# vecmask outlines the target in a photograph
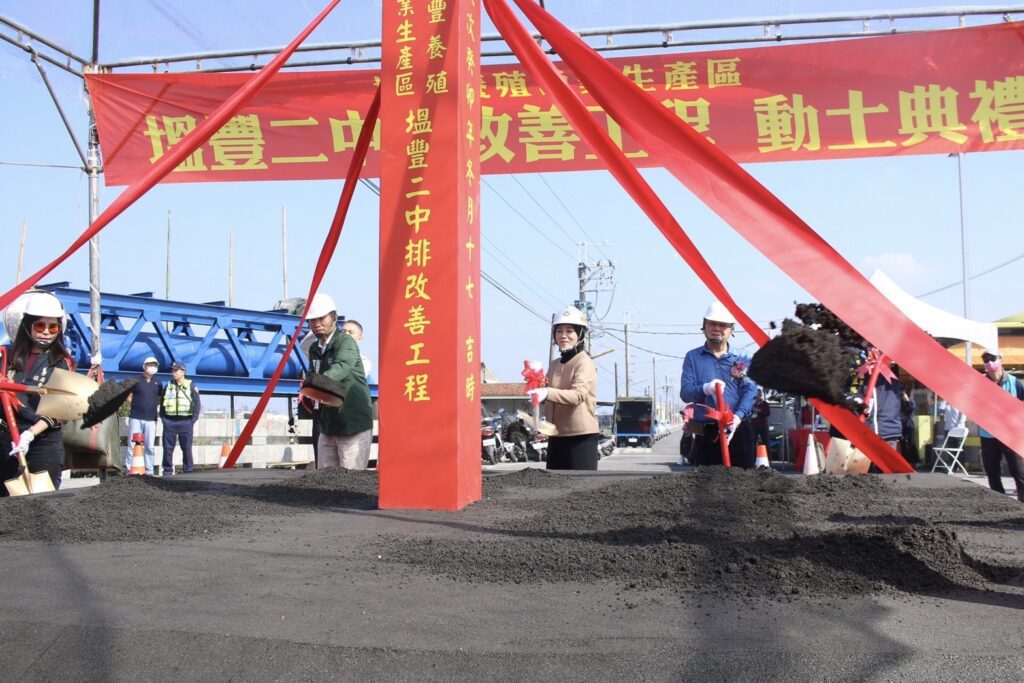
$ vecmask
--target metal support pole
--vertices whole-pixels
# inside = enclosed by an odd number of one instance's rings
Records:
[[[95,235],[89,242],[89,263],[90,323],[92,334],[91,350],[93,355],[101,354],[100,303],[100,269],[99,236]],[[98,183],[100,168],[98,135],[94,116],[90,106],[89,119],[89,137],[87,161],[88,178],[89,220],[90,225],[95,222],[99,214],[98,205]]]
[[[27,230],[27,219],[23,219],[20,242],[19,247],[17,267],[16,278],[16,283],[20,283],[22,278],[23,262]]]
[[[228,307],[233,307],[233,232],[229,230],[228,251],[228,272],[227,303]]]
[[[962,253],[963,313],[965,318],[971,319],[970,305],[969,249],[968,244],[967,221],[964,174],[963,167],[962,153],[956,154],[958,175],[960,216],[961,244]],[[965,361],[969,366],[973,365],[971,340],[966,340],[965,345]]]
[[[631,396],[630,367],[630,356],[629,333],[629,315],[627,311],[625,315],[626,319],[624,323],[624,341],[625,363],[625,367],[624,371],[625,375],[625,396]]]
[[[168,209],[167,216],[167,228],[165,274],[165,299],[170,299],[171,273],[172,238],[172,211]]]
[[[282,205],[282,266],[283,288],[283,298],[288,299],[288,283],[287,260],[287,217],[286,206]]]

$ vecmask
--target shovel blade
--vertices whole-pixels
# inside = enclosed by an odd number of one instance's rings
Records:
[[[27,484],[24,478],[19,476],[5,481],[5,485],[10,496],[20,496],[29,495],[30,492]]]
[[[47,472],[43,471],[44,472],[28,473],[28,486],[30,493],[35,494],[37,493],[52,492],[56,490],[52,480]]]

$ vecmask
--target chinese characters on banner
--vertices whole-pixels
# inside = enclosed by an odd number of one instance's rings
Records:
[[[381,508],[459,509],[481,497],[479,363],[476,345],[479,337],[479,126],[479,7],[476,0],[384,0],[382,67],[382,110],[391,113],[381,124],[380,373],[380,443],[381,453],[379,504]]]
[[[1024,148],[1024,52],[1019,49],[1020,22],[1000,25],[818,43],[694,53],[667,53],[609,60],[637,85],[740,163],[911,154],[991,151]],[[281,73],[256,98],[163,182],[342,178],[379,76],[377,71]],[[87,76],[96,111],[108,185],[125,184],[145,171],[251,74],[109,74]],[[476,135],[483,174],[585,170],[602,167],[545,92],[517,64],[479,66],[476,59],[477,106],[483,114]],[[452,93],[454,72],[427,64],[453,64],[451,35],[410,33],[384,71],[395,76],[394,98],[441,96]],[[650,165],[648,155],[596,106],[591,105],[595,115],[638,167]],[[380,136],[374,137],[366,174],[379,175]],[[384,107],[381,119],[398,125],[408,113]],[[586,101],[592,101],[571,72],[564,75]],[[430,12],[442,3],[427,1],[418,12]],[[411,27],[422,18],[410,14]]]

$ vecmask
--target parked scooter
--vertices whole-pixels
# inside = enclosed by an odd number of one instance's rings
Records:
[[[500,437],[496,437],[496,431],[491,418],[482,418],[481,425],[482,453],[482,463],[493,465],[497,463],[500,457],[498,441]]]

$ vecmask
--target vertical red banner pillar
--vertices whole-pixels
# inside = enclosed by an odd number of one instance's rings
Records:
[[[383,0],[381,141],[379,427],[379,506],[385,508],[459,509],[481,497],[480,394],[479,102],[480,8],[477,0]]]

